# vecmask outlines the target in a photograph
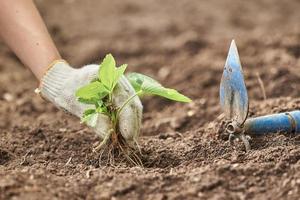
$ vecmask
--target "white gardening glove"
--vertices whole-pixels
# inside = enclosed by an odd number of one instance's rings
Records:
[[[58,107],[78,117],[82,117],[83,113],[86,109],[92,106],[84,104],[77,101],[75,95],[77,89],[89,83],[98,76],[99,65],[87,65],[79,69],[72,68],[63,60],[56,60],[50,67],[41,80],[39,91],[43,97],[51,102]],[[127,141],[131,141],[135,140],[139,133],[141,124],[142,114],[142,105],[138,97],[135,97],[131,103],[127,104],[120,114],[119,123],[119,129],[122,135]],[[122,76],[113,93],[113,102],[116,107],[120,107],[127,99],[135,93],[135,92],[131,85],[126,78]],[[98,135],[103,139],[112,128],[112,125],[107,115],[100,114],[98,118],[96,126],[93,128],[97,135]]]

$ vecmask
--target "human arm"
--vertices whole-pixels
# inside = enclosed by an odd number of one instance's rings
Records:
[[[31,0],[0,0],[0,35],[3,40],[12,50],[22,62],[25,65],[30,68],[38,80],[40,80],[50,64],[55,60],[62,59],[52,39],[49,34],[47,29],[33,1]]]

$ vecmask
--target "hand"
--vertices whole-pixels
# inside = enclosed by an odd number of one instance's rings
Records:
[[[83,113],[90,106],[85,104],[81,103],[76,100],[75,93],[77,89],[87,84],[92,80],[96,78],[99,69],[99,65],[87,65],[79,69],[72,68],[64,60],[57,60],[46,73],[41,80],[40,88],[39,89],[42,96],[58,107],[78,117],[82,117]],[[142,114],[142,104],[137,96],[132,102],[128,104],[120,114],[119,129],[123,137],[128,141],[133,140],[138,136],[140,130]],[[115,89],[113,95],[114,96],[113,101],[116,107],[120,107],[135,92],[128,80],[123,76],[120,80]],[[107,115],[100,114],[98,118],[96,126],[93,128],[97,135],[98,135],[103,139],[108,132],[112,129],[112,125]]]

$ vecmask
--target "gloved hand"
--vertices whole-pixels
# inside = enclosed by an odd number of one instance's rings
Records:
[[[84,111],[91,106],[79,102],[76,100],[75,93],[77,89],[87,84],[92,80],[96,78],[99,69],[99,65],[87,65],[79,69],[72,68],[63,60],[56,60],[50,67],[41,80],[39,91],[43,97],[51,102],[58,107],[78,117],[82,116]],[[119,129],[123,137],[128,141],[136,139],[139,133],[141,124],[142,114],[142,105],[138,97],[135,97],[131,103],[127,104],[120,114],[119,123]],[[113,102],[116,107],[120,107],[128,98],[134,94],[134,90],[126,78],[122,76],[113,93]],[[97,135],[98,135],[103,139],[108,131],[113,127],[107,115],[100,114],[98,118],[96,126],[93,128]]]

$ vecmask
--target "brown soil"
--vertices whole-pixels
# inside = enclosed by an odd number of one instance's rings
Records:
[[[98,62],[106,53],[111,52],[120,63],[128,63],[131,71],[138,71],[150,75],[169,87],[173,87],[194,99],[193,103],[184,105],[156,98],[144,99],[145,113],[140,143],[143,153],[144,168],[137,167],[122,163],[115,167],[99,167],[99,155],[92,153],[92,146],[99,141],[96,136],[76,119],[63,113],[38,97],[33,92],[37,84],[32,75],[4,45],[0,46],[0,199],[176,199],[300,199],[300,136],[277,134],[253,138],[251,142],[253,150],[245,154],[241,145],[235,148],[229,147],[226,137],[216,132],[222,118],[218,100],[218,87],[230,40],[235,37],[239,49],[250,99],[250,115],[255,116],[292,110],[300,108],[300,11],[300,4],[298,0],[264,0],[242,1],[228,0],[224,1],[172,0],[131,0],[91,1],[56,0],[46,1],[38,0],[38,6],[56,43],[62,54],[74,67],[89,63]],[[258,76],[262,79],[268,100],[264,101],[258,80]]]

